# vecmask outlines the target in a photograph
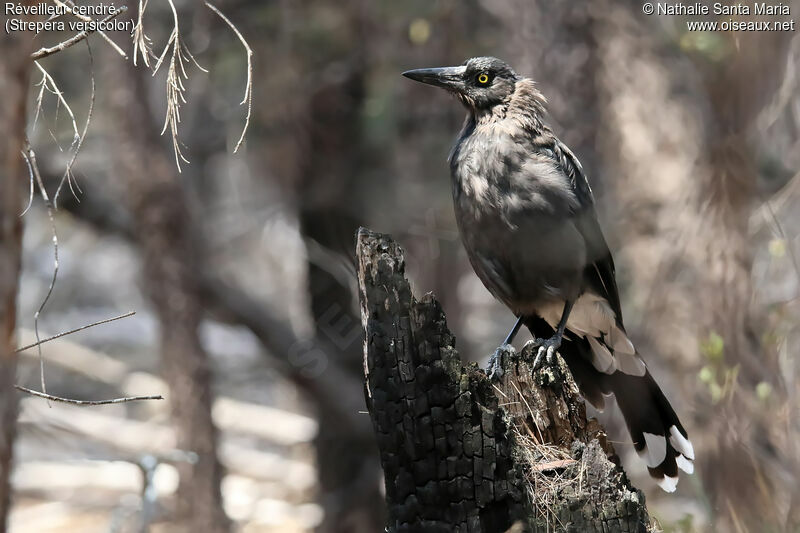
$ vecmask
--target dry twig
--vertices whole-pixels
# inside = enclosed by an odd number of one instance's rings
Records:
[[[47,292],[39,307],[34,315],[34,329],[37,341],[37,346],[40,364],[40,380],[43,393],[46,393],[46,387],[44,373],[44,361],[41,349],[41,340],[39,336],[38,323],[40,315],[50,298],[57,278],[59,266],[58,255],[58,241],[54,215],[53,213],[54,209],[43,183],[36,159],[36,155],[31,146],[29,141],[26,136],[25,141],[25,149],[24,156],[31,175],[31,179],[35,179],[46,207],[50,222],[54,252],[54,266],[53,275]]]
[[[114,317],[94,322],[74,329],[59,333],[50,337],[41,340],[37,340],[37,342],[21,347],[15,350],[15,354],[56,339],[99,325],[105,324],[135,315],[136,311],[130,311],[130,312]]]
[[[57,97],[56,118],[55,116],[56,123],[58,116],[58,108],[63,105],[70,117],[73,130],[73,139],[70,149],[74,146],[80,137],[75,116],[69,104],[53,78],[39,62],[35,61],[34,63],[41,72],[43,76],[41,82],[37,85],[41,87],[36,99],[36,105],[33,126],[34,130],[43,104],[44,91],[47,90]],[[51,136],[55,138],[55,136],[51,131]],[[50,88],[47,86],[49,81]]]
[[[124,403],[135,401],[152,400],[164,400],[163,396],[159,395],[124,397],[105,400],[77,400],[60,397],[44,393],[15,384],[15,388],[23,392],[52,401],[84,406],[94,406]]]
[[[38,60],[49,56],[64,50],[86,38],[97,30],[97,26],[95,25],[80,32],[72,37],[52,47],[44,47],[31,54],[31,58],[34,60]],[[120,6],[114,13],[110,14],[101,20],[98,24],[103,24],[115,18],[127,10],[127,6]]]
[[[57,6],[62,7],[65,11],[81,21],[88,22],[92,22],[93,18],[74,12],[75,3],[71,0],[66,0],[62,2],[61,0],[54,0],[54,2]],[[120,55],[127,60],[128,58],[127,54],[101,29],[97,29],[97,33]],[[61,15],[54,15],[50,20],[57,17]]]
[[[205,5],[216,14],[229,26],[239,39],[246,50],[247,58],[247,81],[243,99],[240,103],[241,106],[247,103],[247,111],[245,123],[243,130],[233,152],[237,153],[242,144],[250,122],[252,107],[252,77],[253,73],[252,60],[253,52],[249,45],[235,25],[221,12],[214,6],[206,1]]]
[[[83,132],[79,135],[74,143],[74,150],[71,158],[65,170],[64,174],[54,195],[53,202],[54,207],[57,208],[58,197],[65,183],[68,183],[71,191],[76,200],[80,201],[73,186],[73,183],[77,184],[72,173],[72,168],[88,131],[88,127],[91,122],[94,107],[96,86],[95,82],[93,56],[89,42],[86,41],[87,50],[90,63],[90,68],[91,90],[89,106],[86,121],[84,125]]]
[[[137,56],[141,54],[142,60],[146,67],[150,68],[150,56],[152,55],[151,46],[152,42],[150,38],[144,33],[143,18],[144,13],[147,7],[148,0],[139,0],[139,7],[137,17],[137,21],[134,27],[132,36],[134,49],[133,52],[133,64],[137,67]]]
[[[45,392],[36,391],[20,385],[14,387],[23,392],[52,401],[84,406],[93,406],[104,405],[146,400],[160,400],[164,398],[160,395],[137,396],[116,398],[107,400],[76,400],[52,395]],[[39,348],[40,364],[43,365],[42,361],[41,344],[45,343],[64,336],[99,325],[104,324],[134,315],[136,312],[130,312],[125,314],[107,319],[102,320],[40,340],[38,337],[38,331],[34,331],[37,337],[37,342],[25,346],[17,349],[15,354],[33,347]],[[35,159],[33,159],[32,167],[35,168]],[[30,161],[31,155],[27,155]],[[44,379],[42,372],[42,380]]]

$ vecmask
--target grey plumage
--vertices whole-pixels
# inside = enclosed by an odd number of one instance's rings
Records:
[[[449,158],[455,212],[462,239],[473,269],[490,292],[510,309],[533,332],[542,353],[550,356],[557,348],[569,366],[586,399],[602,409],[605,395],[614,394],[624,415],[637,450],[644,458],[651,473],[665,490],[675,490],[678,467],[690,472],[694,453],[684,429],[625,332],[615,278],[613,259],[597,220],[591,188],[577,158],[555,135],[544,119],[546,101],[532,80],[518,76],[507,64],[495,58],[474,58],[457,67],[413,70],[403,74],[409,78],[447,89],[463,103],[467,110],[466,120]]]

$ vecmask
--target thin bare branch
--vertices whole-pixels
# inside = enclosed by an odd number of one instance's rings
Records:
[[[55,221],[53,213],[54,209],[43,183],[36,159],[36,156],[26,135],[25,142],[25,154],[26,160],[30,167],[40,191],[40,193],[45,204],[50,222],[54,251],[54,266],[53,275],[47,292],[34,316],[34,327],[40,364],[40,379],[42,391],[46,392],[46,387],[44,373],[44,360],[41,349],[41,340],[39,336],[38,321],[41,313],[45,307],[52,293],[57,278],[59,266],[58,255],[58,241]]]
[[[105,400],[78,400],[60,397],[49,394],[36,391],[20,385],[15,385],[16,389],[26,393],[52,401],[83,406],[94,406],[124,403],[136,401],[155,400],[164,400],[163,396],[159,395],[124,397]]]
[[[93,56],[89,42],[86,41],[87,48],[90,64],[90,70],[91,88],[90,101],[86,121],[84,125],[83,131],[77,138],[72,155],[57,189],[54,195],[53,202],[54,208],[57,208],[58,198],[63,187],[67,181],[75,199],[80,201],[74,189],[72,188],[74,179],[72,175],[72,168],[85,139],[91,120],[94,108],[96,87],[94,72]]]
[[[34,132],[38,122],[39,114],[40,114],[46,86],[48,74],[44,71],[42,80],[37,84],[40,88],[39,92],[36,99],[36,104],[32,129]],[[34,63],[41,69],[42,69],[41,65]]]
[[[73,130],[73,137],[72,146],[75,145],[80,137],[75,116],[69,104],[53,78],[39,62],[35,61],[34,63],[43,74],[43,78],[40,84],[42,88],[39,92],[37,99],[36,113],[34,119],[34,128],[38,118],[41,108],[44,91],[46,89],[56,96],[59,104],[64,106],[70,117]],[[48,82],[51,88],[46,87]]]
[[[136,311],[131,311],[122,315],[121,315],[91,323],[74,329],[59,333],[50,337],[41,340],[37,340],[37,342],[21,347],[15,350],[15,354],[51,341],[89,328],[119,320],[135,315]]]
[[[24,151],[23,150],[22,155],[27,165],[29,173],[29,181],[30,185],[29,192],[29,199],[28,203],[26,207],[20,215],[21,218],[26,214],[32,205],[34,193],[34,180],[35,180],[32,167]]]
[[[66,0],[63,2],[60,0],[54,0],[54,2],[57,6],[62,7],[65,11],[81,21],[88,22],[93,22],[92,18],[74,11],[75,3],[71,0]],[[127,54],[102,30],[98,28],[97,32],[117,53],[127,60],[128,58]],[[56,17],[61,15],[54,15],[51,19]]]
[[[246,50],[247,60],[247,81],[243,100],[240,105],[247,104],[247,111],[245,123],[243,130],[233,152],[237,153],[243,142],[250,122],[252,107],[252,79],[253,73],[252,60],[253,52],[246,40],[235,25],[220,11],[206,0],[205,5],[222,19],[232,30],[239,39]]]
[[[121,6],[112,14],[110,14],[101,20],[98,24],[91,27],[52,47],[44,47],[30,55],[33,60],[38,60],[49,56],[64,50],[76,44],[87,37],[91,34],[97,31],[97,25],[106,23],[128,10],[126,6]]]

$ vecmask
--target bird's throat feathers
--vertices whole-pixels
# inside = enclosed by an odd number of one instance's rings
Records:
[[[454,146],[449,158],[455,198],[461,209],[471,212],[473,217],[480,218],[484,211],[506,211],[511,208],[541,197],[543,192],[554,190],[556,196],[562,196],[559,188],[561,181],[552,163],[546,160],[538,160],[532,149],[537,140],[552,138],[552,131],[544,121],[545,100],[531,79],[521,79],[516,82],[514,91],[503,101],[491,107],[481,108],[472,108],[467,116],[458,140]],[[514,178],[524,163],[530,176],[535,176],[536,180]],[[535,184],[539,189],[528,190]],[[501,196],[497,191],[505,191]]]
[[[546,99],[537,88],[534,81],[523,77],[517,81],[513,92],[501,102],[491,107],[478,108],[467,104],[468,112],[463,126],[456,142],[448,157],[451,166],[467,162],[463,160],[466,155],[468,160],[473,158],[462,153],[463,143],[474,134],[480,134],[484,137],[495,138],[506,135],[514,136],[524,131],[526,136],[552,135],[550,128],[544,121],[544,115],[546,111]],[[482,144],[481,149],[486,149]],[[478,165],[467,165],[471,167]]]
[[[538,130],[544,127],[543,118],[546,111],[546,99],[537,88],[533,80],[526,78],[521,78],[515,84],[514,91],[501,102],[490,107],[478,108],[470,105],[466,102],[470,113],[470,117],[478,125],[495,122],[509,118],[521,122],[521,126],[534,130]]]

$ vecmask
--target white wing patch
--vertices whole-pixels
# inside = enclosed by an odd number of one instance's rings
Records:
[[[627,337],[625,333],[618,328],[615,322],[614,322],[608,336],[608,340],[612,347],[615,353],[623,353],[633,355],[636,353],[633,344]]]
[[[636,354],[631,354],[615,351],[614,353],[617,361],[617,366],[619,370],[626,374],[641,377],[645,375],[646,371],[646,367],[644,361]]]
[[[646,363],[637,355],[633,345],[626,335],[616,324],[616,315],[604,298],[589,291],[580,296],[574,305],[567,322],[567,329],[588,339],[593,353],[592,364],[600,372],[611,374],[618,370],[630,375],[643,376],[646,371]],[[551,327],[555,328],[560,320],[563,309],[563,302],[553,302],[538,310],[540,315]]]
[[[587,338],[592,351],[592,365],[599,371],[610,375],[616,371],[617,365],[614,357],[606,346],[597,341],[595,337],[589,335]]]

